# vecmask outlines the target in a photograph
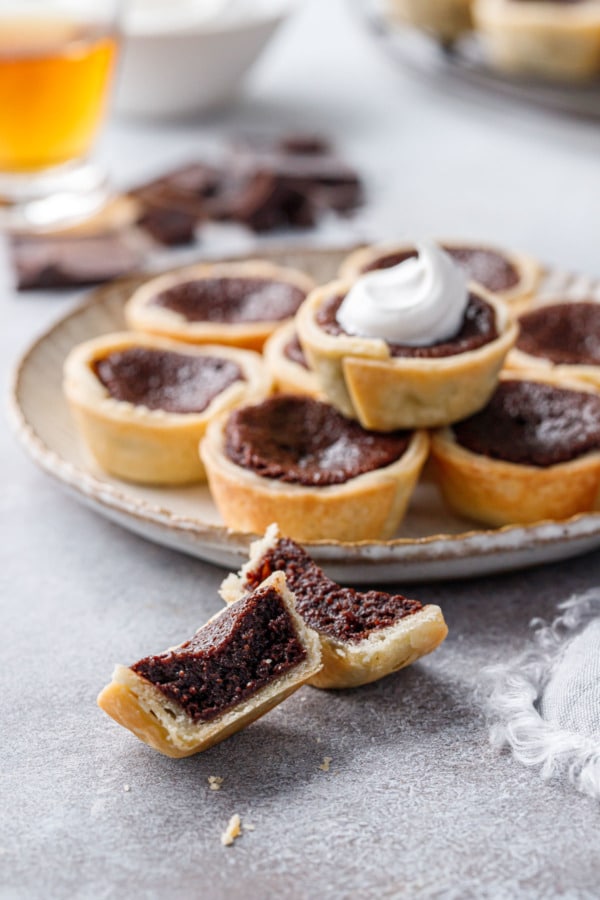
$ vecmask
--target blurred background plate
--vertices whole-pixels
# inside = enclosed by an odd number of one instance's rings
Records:
[[[475,34],[463,37],[450,46],[445,46],[426,34],[393,21],[386,11],[386,0],[351,0],[351,5],[359,19],[391,58],[408,70],[437,81],[446,89],[463,86],[533,104],[544,108],[571,115],[600,119],[600,81],[580,86],[563,85],[505,75],[492,69],[488,64],[480,41]]]

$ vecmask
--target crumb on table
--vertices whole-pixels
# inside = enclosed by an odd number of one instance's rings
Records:
[[[221,842],[223,846],[231,846],[236,838],[240,836],[242,832],[241,827],[241,820],[239,814],[234,814],[230,819],[226,829],[221,836]]]

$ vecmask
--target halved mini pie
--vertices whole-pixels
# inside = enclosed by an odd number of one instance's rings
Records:
[[[309,397],[294,395],[277,395],[258,404],[242,407],[212,422],[200,447],[213,499],[225,523],[231,528],[242,532],[263,533],[271,522],[278,522],[282,532],[298,540],[323,540],[356,541],[391,537],[401,521],[428,453],[428,435],[423,431],[397,431],[391,434],[380,434],[363,429],[358,423],[345,418],[330,405]]]
[[[118,665],[114,671],[112,681],[99,695],[98,704],[106,713],[148,745],[170,757],[186,757],[207,749],[259,718],[316,675],[321,667],[320,640],[297,613],[283,573],[277,572],[214,616],[186,642],[157,655],[144,658],[129,667]]]
[[[202,480],[205,476],[197,447],[210,420],[222,412],[242,403],[260,399],[268,395],[272,387],[271,378],[259,355],[253,352],[225,346],[195,347],[161,338],[128,332],[105,335],[76,346],[65,360],[63,387],[76,422],[87,447],[102,469],[122,479],[148,484],[179,484]]]
[[[362,592],[338,585],[327,576],[298,544],[289,538],[280,536],[276,526],[270,526],[264,537],[251,545],[249,560],[237,575],[231,574],[223,582],[220,592],[226,603],[235,602],[248,591],[255,589],[275,572],[284,572],[288,587],[294,593],[296,609],[307,625],[317,633],[321,643],[322,669],[310,678],[310,685],[321,688],[349,688],[369,683],[407,666],[437,648],[447,635],[447,627],[440,609],[434,605],[423,606],[419,601],[377,590]]]
[[[301,271],[256,260],[237,263],[202,263],[151,279],[136,290],[126,305],[125,312],[128,325],[134,329],[192,343],[218,343],[251,349],[260,350],[268,336],[283,322],[292,318],[308,293],[314,286],[313,280]]]
[[[472,22],[471,9],[473,0],[390,0],[385,9],[402,23],[410,24],[432,35],[443,43],[451,43],[462,34],[472,28]]]
[[[521,304],[532,296],[538,288],[542,273],[541,265],[529,255],[483,244],[460,241],[442,241],[440,245],[466,273],[469,280],[476,282],[509,304]],[[340,266],[340,277],[344,279],[355,278],[369,271],[389,268],[417,255],[417,250],[411,243],[397,242],[360,248],[349,255]]]
[[[448,505],[461,514],[494,526],[532,523],[546,519],[562,519],[597,508],[600,485],[600,393],[582,381],[559,378],[555,374],[536,371],[511,372],[507,370],[486,407],[475,415],[432,434],[431,457],[433,474]]]
[[[423,346],[390,343],[383,339],[362,337],[346,333],[337,319],[337,312],[354,282],[340,280],[315,289],[301,306],[296,318],[298,336],[311,367],[316,372],[322,389],[329,401],[347,417],[357,419],[364,428],[383,431],[405,428],[436,427],[462,418],[483,406],[493,391],[506,356],[516,339],[517,329],[502,301],[476,283],[470,283],[468,299],[461,326],[453,338]]]
[[[575,300],[557,297],[537,301],[518,319],[519,335],[515,346],[508,356],[507,365],[519,369],[536,369],[542,372],[552,372],[560,377],[583,379],[600,389],[600,301],[596,298]]]
[[[264,346],[263,357],[272,376],[277,390],[282,393],[293,393],[304,394],[315,397],[321,396],[320,386],[315,373],[310,370],[304,352],[298,339],[294,321],[290,321],[279,327],[269,338]]]
[[[475,0],[473,10],[476,26],[482,37],[492,65],[508,73],[533,75],[560,81],[584,81],[600,74],[600,3],[596,0]]]

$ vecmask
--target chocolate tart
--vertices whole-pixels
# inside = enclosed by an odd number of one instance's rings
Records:
[[[520,306],[532,296],[538,288],[542,273],[540,264],[531,257],[519,252],[509,251],[484,244],[452,241],[440,241],[440,246],[463,268],[469,278],[513,306]],[[369,271],[395,266],[418,253],[412,244],[404,242],[398,242],[360,248],[349,255],[340,266],[340,277],[344,279],[355,278]]]
[[[298,540],[320,540],[357,541],[391,537],[400,523],[428,453],[428,436],[424,431],[396,432],[389,436],[366,431],[355,422],[346,419],[331,406],[309,397],[278,395],[256,405],[243,407],[212,422],[201,445],[201,456],[205,466],[212,497],[226,525],[241,532],[264,533],[269,524],[276,520],[284,533]]]
[[[441,344],[415,348],[389,344],[383,340],[349,335],[336,326],[335,311],[352,285],[350,280],[333,282],[312,291],[297,314],[296,325],[300,342],[328,400],[347,417],[357,419],[364,428],[383,431],[405,428],[433,427],[450,423],[468,415],[485,405],[494,388],[506,355],[516,340],[517,327],[511,319],[503,302],[473,282],[469,286],[470,298],[462,329],[457,336]],[[479,322],[486,326],[481,332]]]
[[[63,388],[83,440],[96,461],[106,472],[128,481],[151,484],[181,484],[202,480],[206,476],[198,454],[199,442],[213,417],[239,404],[263,398],[271,392],[272,381],[258,354],[232,347],[212,346],[195,347],[161,338],[129,332],[104,335],[79,345],[72,350],[65,361]]]
[[[554,373],[557,377],[582,379],[600,389],[600,301],[596,298],[576,300],[555,297],[536,301],[518,318],[519,336],[507,359],[507,367]]]
[[[451,43],[462,34],[472,28],[472,18],[471,14],[472,0],[390,0],[386,7],[388,12],[402,23],[407,23],[427,32],[432,35],[443,43]]]
[[[532,75],[552,80],[580,82],[592,79],[600,73],[600,3],[596,0],[475,0],[473,11],[476,26],[482,37],[491,64],[501,71],[521,75]]]
[[[315,374],[310,369],[296,333],[295,323],[291,321],[279,327],[266,341],[263,352],[263,358],[270,372],[277,390],[282,393],[303,394],[323,399],[318,380]]]
[[[220,592],[225,602],[231,603],[259,585],[275,571],[284,571],[288,586],[295,598],[296,609],[307,625],[317,633],[321,643],[322,669],[311,678],[309,684],[319,688],[351,688],[374,681],[411,664],[440,645],[447,635],[447,627],[439,607],[432,605],[423,606],[419,601],[374,590],[362,592],[338,585],[328,577],[299,545],[289,538],[280,537],[277,526],[270,526],[264,537],[251,545],[249,560],[237,575],[232,574],[224,580]]]
[[[321,666],[319,639],[297,613],[283,573],[276,572],[255,590],[246,594],[212,618],[189,640],[158,655],[144,658],[130,667],[119,665],[114,670],[112,681],[99,695],[98,704],[105,712],[151,747],[170,757],[186,757],[210,748],[262,716],[317,674]]]
[[[260,350],[268,336],[283,322],[292,318],[314,283],[309,276],[299,270],[281,267],[265,261],[255,260],[241,263],[205,263],[192,266],[150,280],[136,290],[126,305],[125,313],[128,326],[139,331],[157,334],[191,343],[217,343]]]
[[[436,432],[432,435],[431,458],[433,474],[449,507],[461,514],[490,525],[527,524],[549,519],[561,520],[597,508],[600,485],[600,393],[584,382],[575,379],[568,381],[551,374],[506,371],[487,407],[463,422]]]

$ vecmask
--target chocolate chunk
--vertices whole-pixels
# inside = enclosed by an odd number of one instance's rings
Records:
[[[393,595],[375,589],[360,593],[351,588],[342,587],[328,577],[301,547],[291,539],[282,538],[263,555],[254,571],[247,572],[245,576],[248,589],[253,589],[275,571],[285,572],[287,585],[294,594],[297,610],[308,625],[318,631],[331,637],[346,641],[356,641],[365,639],[373,632],[390,627],[400,620],[421,610],[422,603],[399,594]]]
[[[206,200],[216,195],[220,188],[224,176],[222,171],[216,167],[202,162],[193,162],[175,169],[158,178],[152,180],[131,190],[130,194],[136,198],[144,207],[164,209],[195,216],[198,221],[206,217]]]
[[[105,282],[132,272],[142,261],[142,251],[134,247],[123,232],[92,237],[17,236],[12,238],[9,248],[17,279],[17,289],[22,290],[84,286]]]
[[[194,722],[209,721],[251,697],[260,689],[299,665],[306,657],[306,652],[297,634],[290,615],[278,593],[269,587],[260,588],[233,604],[197,632],[191,640],[167,652],[143,659],[130,667],[133,671],[153,684],[167,697],[180,705]]]
[[[244,379],[238,364],[226,358],[166,351],[139,346],[116,351],[94,362],[93,371],[114,399],[137,405],[142,405],[152,410],[160,409],[169,412],[181,414],[202,413],[215,397],[236,381]]]
[[[197,216],[186,211],[157,206],[155,207],[147,207],[138,220],[138,225],[148,232],[156,241],[166,246],[183,246],[194,242],[197,222]]]
[[[276,479],[284,482],[316,487],[345,483],[351,478],[389,465],[399,459],[407,449],[411,435],[408,431],[398,431],[384,434],[365,430],[358,423],[345,418],[331,406],[307,397],[279,395],[255,405],[236,409],[228,419],[225,430],[225,451],[228,458],[237,465],[255,472],[262,477]]]

